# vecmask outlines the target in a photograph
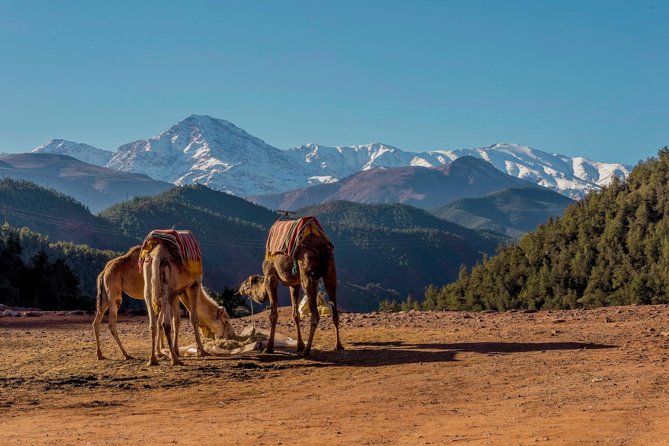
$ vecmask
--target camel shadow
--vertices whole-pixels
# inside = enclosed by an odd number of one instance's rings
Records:
[[[400,341],[392,342],[355,342],[350,344],[354,346],[376,347],[393,346],[398,346],[421,349],[440,350],[449,350],[461,352],[470,352],[486,354],[495,354],[518,353],[544,351],[567,350],[582,350],[619,348],[615,345],[577,342],[538,342],[534,343],[506,342],[483,342],[461,343],[404,343]]]
[[[614,345],[574,342],[544,342],[530,343],[508,342],[441,343],[405,343],[398,341],[391,342],[358,342],[350,343],[347,350],[340,351],[314,350],[311,357],[306,359],[297,356],[293,353],[285,353],[269,355],[261,355],[255,359],[261,362],[289,361],[293,367],[377,367],[408,364],[441,363],[459,361],[457,357],[458,353],[467,352],[483,354],[510,354],[548,351],[609,349],[619,347]]]

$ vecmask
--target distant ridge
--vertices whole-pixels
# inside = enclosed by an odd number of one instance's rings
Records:
[[[513,187],[531,186],[531,183],[509,176],[496,169],[488,162],[468,156],[457,159],[437,168],[414,166],[390,168],[376,168],[356,173],[338,182],[313,186],[281,194],[249,197],[251,201],[270,208],[293,209],[329,201],[340,200],[362,203],[402,203],[421,208],[429,208],[443,205],[459,198],[481,196],[496,191]]]
[[[105,166],[109,161],[113,154],[113,152],[96,148],[90,145],[76,142],[59,139],[54,139],[32,150],[31,153],[44,153],[70,156],[83,162],[99,166]]]
[[[428,210],[436,216],[471,229],[485,229],[517,238],[545,223],[552,217],[560,217],[567,207],[576,202],[569,198],[545,188],[533,187],[507,189],[489,194],[482,197],[460,199],[443,206]]]
[[[118,171],[82,162],[69,156],[47,153],[29,153],[25,154],[10,154],[0,155],[0,175],[4,178],[11,178],[31,181],[41,186],[55,189],[74,198],[85,205],[93,212],[98,212],[114,204],[135,196],[156,194],[172,187],[169,183],[154,180],[144,175]]]

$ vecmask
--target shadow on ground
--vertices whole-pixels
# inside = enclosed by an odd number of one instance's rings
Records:
[[[507,354],[548,351],[571,350],[589,350],[614,348],[618,346],[602,344],[571,342],[549,342],[527,343],[508,342],[450,343],[423,343],[381,342],[356,342],[350,344],[347,350],[337,352],[322,350],[312,352],[312,357],[292,365],[299,367],[340,366],[367,367],[422,363],[433,363],[457,361],[456,355],[461,352],[471,352],[485,354]],[[279,360],[288,361],[302,359],[292,354],[286,353],[279,355],[261,355],[256,359],[262,362],[271,362]]]

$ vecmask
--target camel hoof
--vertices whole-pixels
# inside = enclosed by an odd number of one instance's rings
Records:
[[[301,356],[304,358],[310,357],[311,353],[310,350],[306,350],[306,349],[302,352]]]
[[[198,352],[198,357],[204,357],[211,356],[211,353],[210,353],[205,350]]]
[[[126,355],[125,358],[126,362],[128,360],[132,360],[135,358],[129,355]]]
[[[98,354],[97,357],[98,360],[107,360],[108,358],[101,354]]]
[[[148,361],[147,366],[156,366],[160,364],[156,358],[153,358]]]
[[[176,360],[172,360],[172,366],[182,366],[183,364],[183,362],[177,359]]]
[[[263,353],[268,354],[272,354],[274,353],[274,349],[272,348],[265,348],[263,351]]]
[[[342,351],[346,349],[340,344],[338,344],[334,347],[334,351]]]

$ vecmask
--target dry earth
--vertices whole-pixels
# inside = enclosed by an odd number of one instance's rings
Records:
[[[240,357],[187,358],[185,367],[145,366],[148,344],[146,319],[139,317],[123,317],[119,332],[129,352],[140,359],[124,361],[105,328],[102,349],[113,359],[96,361],[90,316],[49,315],[36,318],[0,318],[0,445],[157,444],[197,445],[202,444],[339,444],[343,445],[414,444],[669,444],[669,306],[609,308],[585,311],[484,313],[437,312],[386,314],[343,314],[342,335],[347,351],[332,353],[333,333],[329,319],[316,334],[316,351],[311,359],[296,358],[292,353],[250,354]],[[281,310],[279,332],[290,335],[294,331],[286,308]],[[247,319],[234,321],[237,329],[249,323]],[[192,337],[184,320],[185,342]],[[264,325],[267,315],[261,313],[255,319]]]

